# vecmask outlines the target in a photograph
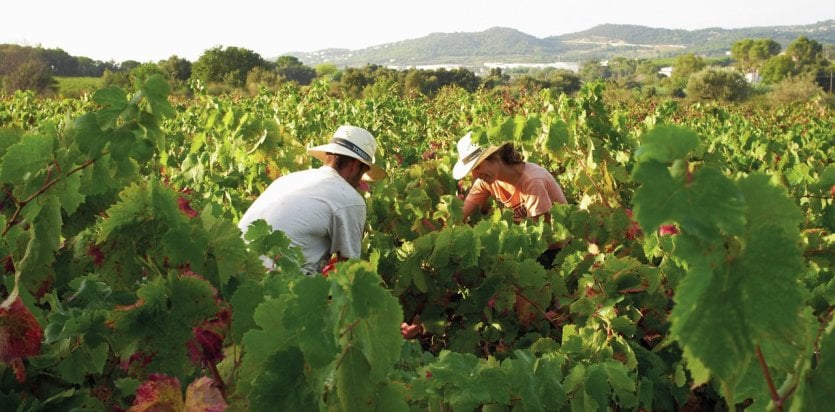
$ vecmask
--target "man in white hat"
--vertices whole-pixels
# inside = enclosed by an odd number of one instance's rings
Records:
[[[237,225],[244,233],[252,222],[263,218],[274,230],[280,230],[288,236],[292,244],[301,248],[305,261],[301,268],[308,276],[319,273],[334,255],[339,259],[360,258],[361,241],[366,217],[366,205],[363,198],[356,189],[362,179],[374,181],[384,178],[387,173],[373,162],[377,144],[374,138],[367,130],[355,126],[343,125],[336,130],[329,143],[307,149],[308,153],[325,163],[319,168],[295,172],[276,179],[252,204]],[[268,269],[275,265],[272,259],[261,257]]]

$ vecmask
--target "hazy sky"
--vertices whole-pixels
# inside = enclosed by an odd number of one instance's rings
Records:
[[[126,2],[115,0],[7,0],[0,7],[0,42],[62,49],[70,54],[105,61],[136,60],[142,62],[162,60],[174,55],[194,61],[206,50],[218,46],[247,48],[269,59],[291,51],[312,51],[328,48],[356,49],[424,36],[436,32],[479,32],[496,26],[509,27],[540,38],[585,30],[604,23],[633,24],[662,28],[695,30],[712,27],[733,28],[780,25],[810,24],[835,18],[835,0],[693,0],[687,1],[665,0],[503,0],[425,0],[404,2],[376,0],[330,1],[299,0],[279,1],[236,0],[232,1],[137,0]]]

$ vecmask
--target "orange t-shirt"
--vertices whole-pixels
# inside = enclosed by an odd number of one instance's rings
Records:
[[[512,209],[514,214],[514,221],[518,222],[527,217],[533,217],[549,213],[554,203],[565,203],[565,197],[563,191],[552,174],[540,166],[532,163],[525,163],[518,187],[499,181],[489,184],[477,178],[468,195],[469,200],[481,205],[491,196],[495,198],[504,206]]]

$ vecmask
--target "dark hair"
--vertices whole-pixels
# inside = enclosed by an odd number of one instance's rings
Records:
[[[504,164],[520,164],[525,162],[522,156],[519,152],[515,150],[513,143],[508,142],[503,144],[498,150],[489,156],[489,158],[500,158]]]
[[[359,159],[349,156],[329,152],[325,154],[328,156],[328,160],[332,160],[330,159],[333,158],[333,162],[331,165],[334,169],[339,170],[343,169],[343,168],[349,166],[350,162],[354,160],[359,161]]]

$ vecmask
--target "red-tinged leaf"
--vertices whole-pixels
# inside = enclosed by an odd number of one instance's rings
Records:
[[[220,390],[216,385],[213,379],[204,376],[196,380],[189,385],[186,391],[185,412],[223,412],[228,406],[225,401]]]
[[[131,376],[144,376],[146,367],[154,359],[154,354],[149,354],[141,351],[137,351],[128,358],[124,359],[120,362],[120,368],[127,372]]]
[[[94,244],[92,244],[88,247],[87,254],[93,258],[93,262],[95,266],[100,267],[102,264],[104,259],[104,255],[99,246]]]
[[[658,234],[662,236],[669,235],[675,235],[679,233],[679,230],[676,225],[668,224],[664,224],[666,225],[661,225],[658,230]]]
[[[15,267],[14,262],[11,255],[7,255],[3,260],[3,266],[5,273],[11,274],[15,273]]]
[[[202,367],[209,364],[216,364],[224,359],[223,350],[223,343],[231,325],[231,312],[229,308],[223,308],[216,316],[202,323],[200,326],[193,328],[193,338],[187,344],[190,359],[198,366]]]
[[[183,411],[184,406],[179,379],[161,374],[151,374],[148,380],[141,384],[136,391],[136,396],[132,405],[127,412],[179,411]]]
[[[190,201],[179,195],[178,200],[178,206],[180,210],[190,218],[193,218],[197,216],[197,211],[192,208],[190,204]]]
[[[20,296],[11,301],[5,301],[0,307],[0,361],[12,366],[18,380],[22,383],[25,379],[25,370],[22,362],[23,358],[40,354],[43,332],[41,327],[31,312],[23,303]]]
[[[10,367],[11,367],[17,380],[21,383],[25,383],[26,380],[25,369],[22,358],[13,358],[9,363]]]

